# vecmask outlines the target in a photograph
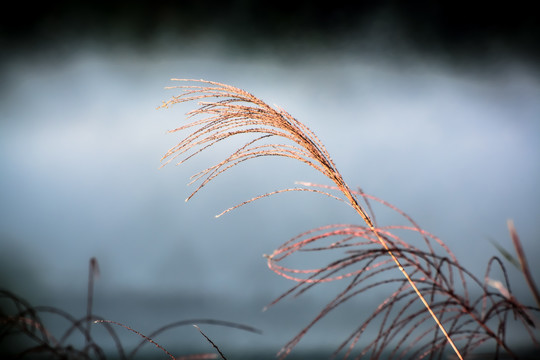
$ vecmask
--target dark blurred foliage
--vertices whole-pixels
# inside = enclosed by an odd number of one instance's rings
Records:
[[[534,2],[517,0],[510,2],[477,1],[471,2],[415,0],[405,1],[340,1],[324,2],[280,0],[266,1],[237,0],[233,1],[121,1],[99,2],[88,1],[12,2],[1,12],[0,31],[3,56],[28,47],[45,47],[67,38],[75,42],[93,40],[115,44],[122,41],[139,47],[152,43],[163,34],[196,40],[201,35],[214,35],[243,51],[252,52],[261,48],[284,49],[300,45],[304,49],[345,47],[349,51],[362,46],[366,33],[379,31],[390,47],[398,47],[405,42],[420,52],[443,57],[494,57],[499,52],[534,61],[540,59],[540,27],[537,14],[533,9]]]

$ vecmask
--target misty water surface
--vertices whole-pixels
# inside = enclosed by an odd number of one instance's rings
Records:
[[[88,260],[95,255],[102,271],[95,288],[95,313],[147,333],[171,321],[192,318],[214,318],[246,323],[264,330],[263,336],[233,331],[207,330],[217,342],[240,348],[261,347],[275,351],[301,329],[330,298],[327,288],[279,304],[264,313],[261,309],[293,284],[269,271],[262,256],[301,231],[332,223],[361,223],[347,206],[313,194],[284,194],[249,205],[216,220],[213,216],[233,205],[264,192],[290,187],[298,180],[328,183],[323,177],[299,163],[281,159],[262,159],[243,164],[218,179],[186,204],[189,176],[223,158],[224,152],[234,150],[236,142],[205,154],[180,167],[168,166],[159,170],[159,158],[182,137],[165,131],[184,123],[184,115],[195,103],[156,110],[160,103],[179,92],[164,89],[173,77],[215,80],[241,87],[273,105],[278,105],[309,126],[322,140],[348,183],[394,204],[412,216],[424,228],[442,238],[470,270],[482,278],[487,260],[498,253],[488,240],[492,239],[512,250],[505,221],[513,218],[536,274],[540,269],[534,260],[540,256],[538,223],[540,170],[540,84],[534,72],[516,62],[491,67],[451,67],[423,58],[410,57],[403,62],[351,53],[340,56],[312,53],[289,59],[264,55],[235,55],[212,47],[173,52],[138,53],[127,51],[106,52],[86,46],[61,59],[38,56],[6,63],[2,75],[0,154],[2,170],[0,186],[2,281],[22,296],[36,303],[57,306],[76,314],[84,315]],[[334,348],[383,297],[361,298],[311,332],[299,346],[330,346]],[[190,328],[162,337],[163,345],[182,340],[205,344],[198,333]],[[530,301],[528,290],[516,270],[509,266],[515,293]],[[127,346],[137,341],[132,334],[124,334]]]

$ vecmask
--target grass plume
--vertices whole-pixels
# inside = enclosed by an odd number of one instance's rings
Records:
[[[247,141],[221,161],[193,175],[190,184],[198,184],[186,201],[219,175],[245,161],[265,156],[275,156],[291,158],[307,165],[326,176],[333,185],[320,185],[303,182],[297,183],[300,187],[288,188],[256,196],[224,211],[218,216],[259,199],[275,194],[293,191],[307,191],[324,195],[349,204],[364,221],[364,225],[330,225],[308,231],[292,239],[266,257],[271,271],[298,283],[274,301],[269,306],[289,295],[300,295],[315,285],[336,280],[348,281],[344,289],[299,334],[283,347],[279,354],[281,358],[286,356],[314,324],[340,305],[358,295],[394,283],[394,290],[357,329],[339,347],[334,355],[344,350],[344,358],[349,357],[361,337],[377,318],[382,322],[372,341],[365,347],[357,358],[368,355],[377,360],[393,341],[397,341],[390,358],[403,358],[412,352],[411,359],[441,358],[448,343],[458,359],[470,355],[475,348],[489,340],[495,341],[497,355],[502,351],[513,358],[518,358],[506,343],[505,327],[509,315],[520,321],[528,332],[534,344],[539,344],[531,330],[536,325],[530,313],[540,309],[520,304],[512,294],[503,263],[496,256],[490,260],[483,280],[476,277],[464,268],[443,241],[419,227],[417,223],[405,213],[387,202],[366,194],[360,190],[353,191],[345,182],[323,144],[309,128],[282,109],[272,107],[246,91],[229,85],[205,80],[171,79],[185,84],[169,88],[183,91],[160,106],[165,108],[178,103],[197,101],[199,106],[187,113],[188,123],[169,132],[188,130],[188,134],[161,158],[164,165],[174,161],[181,164],[222,141],[241,135],[252,135]],[[300,252],[305,253],[342,251],[341,256],[325,265],[311,269],[297,269],[278,264],[285,259]],[[379,203],[402,216],[409,225],[377,225],[371,202]],[[509,229],[524,276],[537,301],[539,297],[513,224],[509,223]],[[423,246],[411,244],[398,235],[399,231],[417,234]],[[397,267],[404,277],[376,278],[381,274],[393,271]],[[492,278],[493,269],[498,267],[504,278],[502,282]],[[461,350],[456,346],[454,339],[460,341]],[[419,298],[422,308],[414,307]],[[468,287],[474,287],[474,296]]]
[[[311,130],[282,109],[269,106],[264,101],[241,89],[228,85],[212,81],[185,79],[173,79],[171,80],[197,84],[175,86],[170,88],[183,90],[183,93],[162,104],[165,109],[174,104],[186,102],[198,101],[199,107],[187,113],[187,118],[193,121],[169,132],[191,129],[191,133],[164,155],[162,159],[166,164],[182,156],[177,165],[182,163],[219,142],[241,134],[250,134],[254,137],[220,162],[192,176],[192,183],[199,182],[198,186],[187,199],[188,200],[215,177],[244,161],[264,156],[282,156],[297,160],[310,166],[330,179],[342,196],[336,196],[320,189],[308,189],[346,202],[361,216],[370,231],[404,276],[409,284],[423,304],[458,357],[462,360],[462,356],[441,322],[401,262],[400,255],[396,253],[388,239],[379,232],[371,218],[360,204],[356,195],[349,187],[342,177],[324,146]],[[224,212],[258,199],[277,193],[273,192],[257,196]],[[306,188],[291,188],[278,191],[306,191]],[[269,138],[273,138],[276,142],[262,143]]]

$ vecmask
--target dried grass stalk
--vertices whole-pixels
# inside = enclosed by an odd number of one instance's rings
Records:
[[[360,205],[357,198],[343,179],[325,148],[315,134],[303,124],[282,109],[272,107],[248,92],[232,86],[212,81],[188,79],[172,79],[173,81],[194,82],[199,85],[185,85],[170,87],[172,89],[181,89],[183,93],[162,104],[164,108],[174,104],[193,101],[198,101],[200,107],[189,112],[187,116],[192,122],[170,131],[175,132],[187,129],[193,129],[190,134],[165,154],[162,159],[166,164],[182,156],[180,164],[221,141],[242,134],[251,134],[253,138],[222,161],[213,165],[193,176],[194,182],[200,182],[197,188],[186,200],[190,198],[215,177],[243,161],[263,156],[282,156],[298,160],[310,166],[330,179],[342,195],[341,200],[347,201],[362,218],[369,229],[405,277],[407,281],[432,317],[460,360],[461,354],[448,334],[443,325],[403,266],[386,239],[379,232],[366,212]],[[288,144],[274,143],[268,144],[261,142],[271,137],[282,140],[287,140]],[[253,198],[237,206],[274,194],[270,193]],[[313,191],[334,197],[327,192],[317,189],[311,189]],[[281,191],[300,191],[299,187]],[[198,115],[203,116],[195,120]]]

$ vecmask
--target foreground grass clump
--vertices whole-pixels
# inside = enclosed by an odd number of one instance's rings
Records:
[[[97,260],[93,257],[90,261],[90,270],[88,286],[86,315],[82,317],[76,317],[58,308],[50,306],[34,306],[15,294],[7,290],[0,289],[0,359],[97,359],[104,360],[109,358],[126,360],[135,358],[141,351],[142,347],[147,344],[151,344],[160,349],[159,355],[165,355],[172,359],[194,360],[219,358],[226,359],[219,348],[202,331],[196,324],[218,326],[256,333],[261,333],[258,329],[238,323],[213,319],[187,319],[176,321],[161,327],[147,336],[123,324],[100,317],[93,312],[94,280],[98,270]],[[189,354],[184,354],[177,358],[152,339],[162,333],[183,326],[195,326],[201,334],[214,348],[216,352]],[[98,342],[93,334],[92,329],[93,324],[102,324],[116,347],[116,353],[107,353]],[[140,344],[128,352],[124,347],[113,325],[118,325],[142,337]],[[61,334],[53,334],[46,322],[42,320],[43,316],[52,316],[65,320],[67,326]]]
[[[278,274],[296,282],[295,286],[277,299],[272,304],[291,294],[299,295],[315,285],[336,280],[345,281],[344,289],[293,339],[280,350],[280,356],[285,357],[316,322],[340,305],[375,288],[393,286],[389,296],[381,300],[379,306],[371,311],[352,334],[337,349],[335,355],[343,353],[346,358],[358,352],[357,357],[381,358],[383,353],[391,349],[390,358],[442,358],[449,348],[459,360],[472,354],[474,349],[488,342],[493,342],[493,353],[497,356],[503,353],[513,358],[518,357],[506,342],[506,328],[510,317],[521,323],[528,332],[533,343],[538,342],[532,330],[535,326],[531,313],[540,311],[537,307],[523,305],[512,295],[504,266],[499,258],[493,257],[489,262],[483,279],[478,278],[464,268],[442,240],[422,229],[406,214],[386,202],[359,191],[353,191],[344,180],[324,146],[311,130],[282,109],[271,107],[250,93],[229,85],[203,80],[173,79],[185,83],[170,89],[180,89],[182,93],[163,103],[164,108],[179,103],[196,101],[200,106],[186,114],[191,122],[169,132],[190,131],[187,135],[162,158],[165,164],[174,161],[181,164],[224,140],[237,137],[253,136],[224,159],[192,176],[191,184],[199,184],[186,201],[219,175],[244,161],[266,156],[276,156],[294,159],[311,167],[330,180],[329,186],[298,182],[299,186],[262,194],[224,211],[219,216],[238,207],[274,194],[293,191],[311,192],[327,196],[349,205],[364,222],[359,225],[328,225],[302,233],[267,256],[268,266]],[[338,252],[338,257],[315,269],[300,269],[283,266],[278,263],[291,256],[315,251],[327,251],[331,257]],[[377,225],[371,202],[377,202],[397,212],[408,221],[408,225]],[[522,270],[540,307],[538,292],[530,276],[523,252],[518,252]],[[404,240],[403,233],[416,234],[422,246]],[[358,351],[357,347],[361,336],[372,337],[368,345]],[[494,267],[500,268],[502,280],[491,279]],[[514,244],[520,244],[513,226],[508,224]],[[382,279],[380,274],[391,273]]]

